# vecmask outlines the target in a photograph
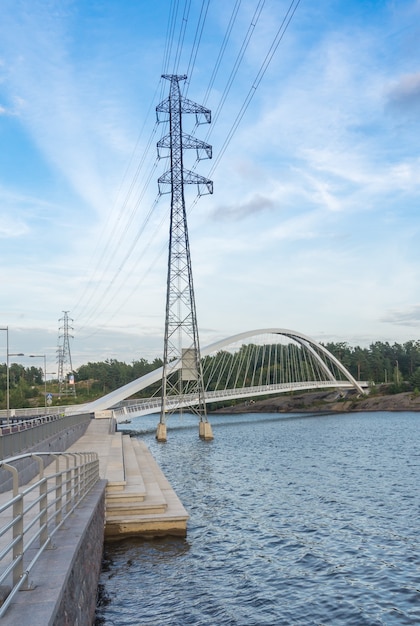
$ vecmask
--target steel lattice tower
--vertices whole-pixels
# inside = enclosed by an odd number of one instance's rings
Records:
[[[204,116],[205,122],[211,123],[211,112],[204,107],[181,96],[179,82],[187,79],[185,75],[166,75],[161,76],[170,81],[170,95],[156,107],[158,123],[160,120],[159,113],[169,114],[169,134],[163,137],[157,144],[159,158],[161,149],[169,149],[170,167],[158,180],[159,190],[162,194],[162,185],[170,185],[171,200],[168,265],[162,386],[162,404],[160,418],[156,436],[159,441],[166,441],[166,417],[176,411],[182,410],[182,393],[196,394],[198,405],[190,409],[200,417],[200,438],[213,439],[210,425],[207,419],[201,363],[194,291],[184,194],[184,184],[197,184],[199,193],[204,186],[209,194],[213,192],[213,182],[183,167],[183,149],[196,149],[197,158],[211,158],[212,154],[211,146],[187,134],[182,132],[182,115],[186,113],[195,113],[197,125]],[[168,407],[168,396],[178,396],[179,402],[177,406]],[[179,370],[173,371],[176,364],[180,365]]]
[[[59,329],[59,344],[57,352],[58,356],[58,371],[59,393],[62,394],[68,393],[75,394],[75,389],[74,380],[68,391],[67,386],[67,375],[73,372],[69,339],[74,337],[68,333],[69,331],[74,329],[69,326],[69,321],[73,322],[73,319],[68,317],[68,311],[63,311],[64,317],[60,318],[59,322],[63,322],[63,324]]]

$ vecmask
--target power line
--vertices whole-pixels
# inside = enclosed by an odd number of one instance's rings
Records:
[[[262,63],[242,105],[220,150],[210,170],[209,174],[211,177],[218,166],[240,123],[253,97],[263,78],[286,31],[293,17],[301,0],[292,0],[273,41]]]
[[[118,234],[118,229],[122,224],[122,218],[127,209],[130,198],[134,192],[135,186],[140,174],[148,153],[151,147],[158,125],[155,123],[131,183],[114,221],[115,227],[109,228],[110,220],[109,216],[103,226],[91,261],[89,267],[93,265],[93,258],[99,254],[99,246],[101,245],[102,251],[90,275],[89,281],[86,285],[73,310],[77,309],[82,301],[86,293],[94,282],[99,282],[84,305],[79,315],[86,309],[89,303],[98,290],[98,286],[110,265],[114,256],[114,252],[119,246],[124,236],[128,230],[134,218],[135,208],[131,213],[128,217],[124,230]],[[114,202],[113,208],[117,207],[117,200],[126,179],[138,147],[140,139],[146,124],[147,115],[139,135],[125,172],[123,180],[118,191],[117,198]],[[109,233],[106,241],[104,243],[104,236],[108,227]],[[99,279],[94,278],[100,269],[101,273]],[[149,107],[148,115],[150,113],[151,107]],[[158,93],[156,88],[155,95]],[[138,202],[134,207],[138,206]]]
[[[117,239],[115,229],[110,229],[107,241],[103,244],[103,236],[107,229],[111,218],[107,219],[102,228],[101,235],[95,248],[90,266],[94,265],[93,259],[97,256],[101,245],[102,250],[88,281],[79,297],[75,306],[76,311],[83,301],[91,286],[96,282],[96,287],[91,291],[87,302],[79,312],[79,316],[86,315],[85,311],[98,291],[103,279],[115,256],[112,250],[117,250],[128,231],[133,221],[135,212],[138,208],[140,200],[138,201],[127,220],[124,230]],[[146,146],[119,212],[115,223],[119,224],[130,199],[152,143],[157,127],[156,122]],[[164,66],[169,63],[173,43],[179,0],[174,0],[169,14],[164,56],[163,62]],[[119,188],[113,208],[116,207],[121,190],[127,177],[151,110],[155,108],[156,94],[161,84],[163,90],[163,82],[160,78],[136,143]],[[143,196],[152,177],[151,172],[141,194]],[[100,278],[95,280],[95,276],[100,268],[101,272]],[[187,4],[191,0],[186,0]],[[112,210],[108,215],[112,215]]]
[[[119,248],[131,225],[141,200],[152,177],[155,166],[154,166],[147,179],[140,197],[137,201],[127,221],[124,229],[117,239],[115,232],[111,233],[107,244],[104,248],[101,256],[97,264],[97,268],[101,267],[101,273],[100,278],[92,292],[84,309],[88,309],[89,304],[101,288],[109,296],[110,292],[110,287],[115,284],[116,280],[130,256],[144,229],[142,227],[130,246],[129,253],[125,255],[124,259],[117,269],[110,283],[105,287],[101,287],[105,275],[114,259],[114,255],[109,253],[110,246],[116,250]],[[179,1],[177,0],[172,5],[172,9],[169,16],[167,42],[165,49],[164,64],[168,64],[174,40],[174,35],[176,27],[176,19],[179,7]],[[179,36],[175,64],[179,62],[181,54],[190,7],[191,1],[186,0],[184,7],[183,20]],[[141,161],[128,191],[122,207],[125,210],[142,166],[152,142],[152,138],[156,130],[156,126],[149,139]],[[194,41],[198,41],[196,50],[198,47],[208,8],[209,0],[207,0],[207,5],[204,11],[205,2],[203,1]],[[97,303],[89,313],[84,314],[85,320],[83,328],[87,325],[97,311],[100,305]],[[107,263],[103,262],[106,254]],[[101,302],[102,307],[104,303],[102,297]],[[201,33],[199,34],[200,23],[201,25]],[[165,132],[163,128],[162,137]],[[93,283],[93,276],[90,282]],[[86,293],[88,286],[85,286]],[[153,203],[153,209],[156,203]]]
[[[174,66],[174,73],[178,73],[179,64],[183,45],[187,26],[188,22],[188,18],[191,5],[191,0],[185,0],[184,10],[182,19],[180,32],[178,40],[177,50],[175,55]]]
[[[222,59],[229,41],[232,30],[235,23],[238,12],[241,4],[241,0],[237,0],[234,7],[229,21],[228,26],[223,39],[210,79],[203,101],[203,105],[206,105],[208,99],[212,88],[214,84],[216,77],[220,67]],[[214,115],[213,117],[213,124],[214,122]]]
[[[213,117],[213,124],[206,136],[206,141],[209,138],[219,117],[236,76],[244,56],[254,32],[264,6],[266,0],[259,0],[259,1],[253,15],[245,37],[242,43],[238,54],[236,58],[232,69],[220,100]]]
[[[166,38],[163,61],[162,66],[164,71],[163,73],[169,69],[169,64],[173,42],[176,22],[176,18],[178,11],[179,4],[179,0],[173,0],[171,8],[168,19],[168,22]],[[164,87],[162,80],[161,85],[161,93],[163,94]]]
[[[199,19],[196,30],[193,45],[191,51],[190,58],[188,63],[187,70],[186,74],[188,78],[184,92],[184,97],[186,97],[188,93],[189,85],[191,80],[202,35],[207,16],[210,0],[203,0],[202,2],[200,14]]]
[[[135,216],[157,165],[156,161],[148,175],[144,177],[142,190],[125,222],[125,226],[116,237],[115,229],[109,236],[110,245],[105,245],[96,267],[102,269],[101,279],[91,294],[87,305],[83,308],[86,312],[90,302],[100,289],[106,290],[106,298],[97,301],[85,318],[84,327],[112,297],[112,289],[115,293],[117,281],[144,233],[151,217],[151,212],[155,209],[157,200],[154,201],[142,224],[131,241],[110,282],[104,288],[103,279],[111,264],[115,262],[115,254],[110,253],[110,248],[115,251],[121,247],[129,232]],[[235,119],[210,172],[213,173],[219,164],[239,125],[255,93],[263,78],[300,2],[295,0],[291,4],[261,65]],[[264,6],[264,0],[259,0],[238,54],[236,58],[215,113],[213,129],[223,109],[248,45]],[[237,0],[231,14],[209,83],[205,97],[207,101],[214,83],[242,1]],[[188,68],[193,71],[196,61],[210,2],[203,0],[191,50]],[[172,2],[168,23],[168,30],[164,58],[164,65],[168,66],[173,47],[176,27],[176,20],[179,13],[179,0]],[[156,132],[156,127],[154,127],[123,203],[117,222],[121,222],[122,210],[126,211],[129,200],[132,196]],[[190,10],[190,0],[185,0],[174,65],[179,65],[185,41]],[[145,249],[149,249],[151,238],[143,248],[142,257]],[[190,210],[194,207],[198,200],[197,195]],[[125,275],[122,285],[129,279]],[[102,263],[108,253],[107,263]],[[89,283],[85,288],[84,293],[89,289]],[[151,265],[145,276],[151,270]],[[94,273],[90,282],[94,280]],[[82,298],[79,297],[78,306]],[[133,153],[130,166],[134,157]],[[157,258],[161,256],[161,251]]]

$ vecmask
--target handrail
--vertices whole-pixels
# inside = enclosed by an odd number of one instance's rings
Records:
[[[59,415],[59,414],[40,416],[32,419],[18,420],[0,426],[0,459],[8,458],[24,452],[43,442],[47,439],[70,429],[78,428],[88,424],[91,419],[91,414],[88,413],[80,414],[72,415]]]
[[[0,419],[5,420],[9,419],[9,421],[25,418],[38,417],[48,415],[62,415],[66,413],[67,406],[65,404],[61,406],[39,407],[33,407],[10,409],[0,409]]]
[[[32,415],[25,418],[16,416],[11,417],[7,423],[3,417],[0,421],[0,435],[8,434],[22,430],[42,424],[54,421],[62,420],[66,418],[66,414],[57,412],[37,415],[36,416]]]
[[[19,590],[32,588],[28,577],[44,550],[53,547],[52,539],[65,521],[99,480],[99,460],[96,452],[38,452],[20,455],[0,461],[0,466],[11,473],[13,480],[12,497],[0,504],[0,587],[9,591],[0,609],[1,619]],[[32,457],[38,464],[39,476],[27,486],[19,488],[19,473],[14,464],[18,461]],[[47,457],[52,457],[55,464],[45,469],[43,460]]]
[[[237,399],[295,391],[301,391],[309,389],[339,388],[344,389],[353,388],[349,381],[328,380],[324,381],[315,381],[307,381],[279,383],[249,387],[227,389],[223,389],[205,392],[205,402],[208,403],[233,399]],[[113,410],[114,417],[118,420],[132,417],[132,414],[144,414],[148,412],[152,413],[160,410],[162,399],[158,395],[157,397],[139,399],[131,404],[120,407]],[[177,408],[184,408],[198,403],[198,394],[181,394],[167,397],[167,406],[172,409]],[[367,387],[367,382],[362,381],[358,384]]]

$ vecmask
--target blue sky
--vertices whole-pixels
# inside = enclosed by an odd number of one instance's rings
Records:
[[[419,337],[420,309],[420,1],[394,1],[222,0],[162,1],[3,0],[0,9],[0,248],[1,277],[0,326],[9,326],[10,352],[45,353],[54,372],[60,320],[66,310],[72,320],[72,365],[111,358],[127,361],[143,357],[150,359],[162,355],[170,195],[157,196],[157,179],[167,166],[166,159],[156,161],[156,143],[166,128],[155,124],[155,106],[168,95],[169,82],[161,79],[162,72],[188,74],[183,94],[213,110],[213,125],[197,127],[196,136],[213,144],[213,161],[200,161],[195,171],[214,180],[214,194],[196,200],[194,188],[186,192],[198,320],[202,345],[253,328],[281,327],[299,331],[319,341],[346,341],[352,345],[367,345],[374,340],[402,342]],[[296,10],[286,30],[281,26],[289,6]],[[186,115],[184,130],[192,133],[193,125]],[[186,167],[193,167],[193,160],[186,155]],[[0,354],[6,341],[0,333]]]

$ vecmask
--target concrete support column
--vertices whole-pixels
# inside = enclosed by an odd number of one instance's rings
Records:
[[[167,440],[167,431],[166,424],[159,422],[157,427],[156,438],[158,442],[166,442]]]
[[[207,421],[200,421],[199,424],[199,437],[204,440],[207,441],[213,440],[214,438],[212,431],[211,424]]]

